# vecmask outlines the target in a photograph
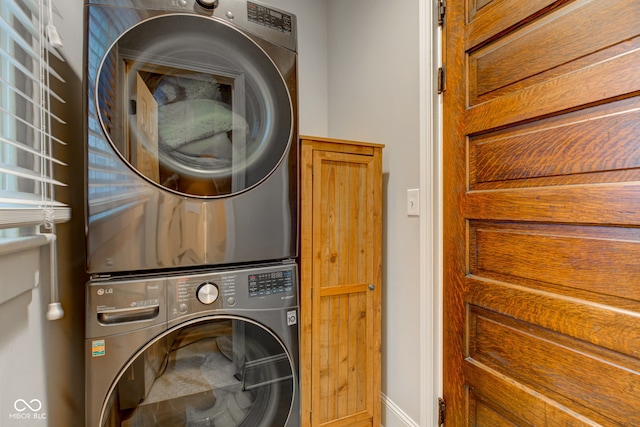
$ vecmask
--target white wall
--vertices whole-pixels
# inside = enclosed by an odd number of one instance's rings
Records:
[[[261,0],[266,3],[296,15],[298,26],[298,64],[299,86],[299,127],[301,135],[327,135],[328,129],[327,86],[327,5],[326,1],[310,0]]]
[[[0,304],[0,340],[0,426],[9,425],[46,426],[47,408],[46,379],[43,355],[47,351],[43,336],[45,321],[42,306],[43,282],[37,280],[33,270],[38,269],[37,265],[21,265],[20,259],[37,259],[40,250],[35,248],[30,251],[16,253],[19,259],[14,259],[14,265],[0,264],[5,272],[15,268],[29,272],[30,278],[21,277],[25,285],[29,283],[34,288]],[[4,279],[0,279],[0,285],[6,286]],[[46,272],[42,272],[46,278]]]
[[[379,0],[329,0],[329,63],[329,137],[360,140],[386,144],[383,153],[383,201],[384,205],[383,230],[383,377],[382,392],[386,395],[382,421],[385,427],[417,425],[420,417],[420,299],[419,218],[406,215],[406,190],[420,187],[419,96],[418,2],[407,0],[391,2]]]

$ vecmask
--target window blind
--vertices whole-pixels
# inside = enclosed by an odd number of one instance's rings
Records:
[[[56,180],[53,174],[55,165],[67,166],[54,156],[55,145],[67,145],[52,132],[54,122],[64,124],[63,120],[53,112],[63,107],[65,101],[51,89],[54,78],[64,84],[63,78],[50,66],[50,60],[53,55],[60,61],[65,61],[56,48],[61,48],[61,42],[53,23],[53,9],[52,0],[1,0],[0,5],[0,232],[3,237],[15,237],[39,231],[38,225],[51,230],[56,222],[64,222],[70,218],[70,208],[55,199],[55,186],[65,185]]]

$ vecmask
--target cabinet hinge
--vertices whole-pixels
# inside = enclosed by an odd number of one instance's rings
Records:
[[[442,398],[438,398],[438,426],[443,426],[445,422],[446,409],[445,400]]]
[[[436,0],[437,4],[438,21],[438,25],[442,27],[444,25],[446,10],[446,0]]]
[[[437,86],[438,94],[442,94],[445,92],[446,88],[445,72],[443,67],[439,67],[437,73]]]

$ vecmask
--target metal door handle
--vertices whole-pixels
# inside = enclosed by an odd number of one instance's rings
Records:
[[[145,307],[105,311],[99,312],[97,316],[99,322],[106,325],[145,320],[150,320],[158,316],[159,312],[159,306],[154,305]]]

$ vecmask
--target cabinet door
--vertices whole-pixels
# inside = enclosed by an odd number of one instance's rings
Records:
[[[380,318],[381,174],[380,156],[315,150],[305,158],[312,163],[311,180],[303,197],[303,207],[310,215],[303,230],[303,247],[307,248],[309,281],[302,284],[310,294],[310,336],[304,337],[310,345],[310,368],[305,382],[311,398],[308,418],[313,426],[321,426],[329,423],[333,426],[378,426],[380,421]]]

